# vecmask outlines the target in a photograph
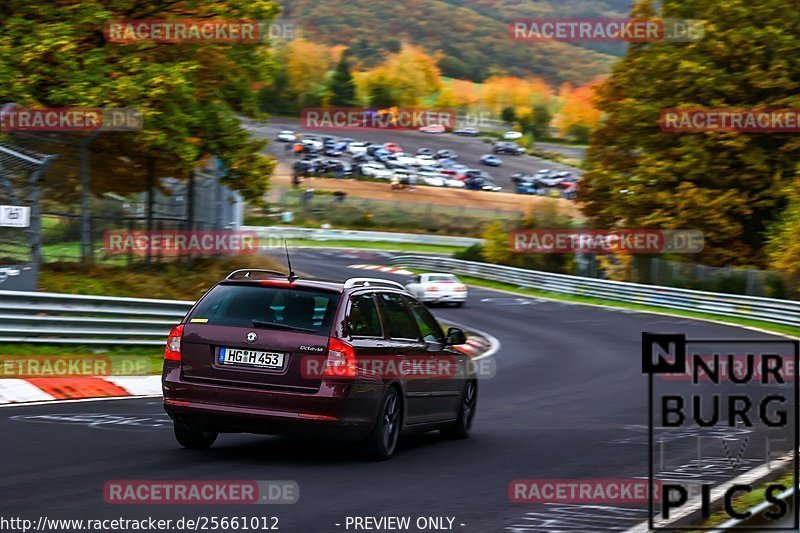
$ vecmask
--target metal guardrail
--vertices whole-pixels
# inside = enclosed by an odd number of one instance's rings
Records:
[[[731,317],[751,319],[792,326],[800,326],[800,301],[784,300],[709,292],[572,276],[441,257],[420,255],[401,255],[389,260],[392,265],[436,271],[443,271],[555,293],[599,298],[663,308],[714,314]]]
[[[317,241],[344,240],[366,242],[382,242],[422,244],[461,247],[467,247],[483,242],[483,239],[454,236],[385,232],[311,228],[280,226],[243,226],[238,229],[244,231],[255,232],[261,240],[266,241],[268,246],[272,244],[271,240],[275,238],[275,245],[282,247],[282,239],[301,239]]]
[[[163,346],[170,330],[183,318],[193,305],[192,301],[148,299],[63,294],[20,291],[0,291],[0,343],[10,343],[106,345]],[[484,333],[464,327],[469,339],[480,339],[489,347],[479,351],[484,354],[494,353],[499,345],[496,339]],[[443,327],[451,322],[441,320]]]
[[[171,328],[178,323],[195,302],[187,301],[94,296],[18,291],[0,291],[0,343],[31,343],[149,345],[163,345]]]

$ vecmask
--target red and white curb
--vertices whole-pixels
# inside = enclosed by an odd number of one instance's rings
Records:
[[[161,382],[161,376],[147,376],[80,377],[60,377],[13,379],[9,378],[0,379],[0,405],[34,402],[44,402],[64,400],[73,400],[93,398],[121,398],[128,397],[161,395],[162,391]]]
[[[381,272],[398,274],[403,275],[413,275],[413,272],[408,270],[396,267],[376,265],[370,264],[356,264],[352,265],[349,265],[348,268],[357,269],[377,271]]]
[[[47,403],[51,402],[153,396],[162,395],[161,375],[156,375],[144,376],[69,377],[18,378],[0,378],[0,407],[28,403]],[[483,359],[494,355],[499,349],[499,340],[488,334],[447,321],[447,325],[454,325],[469,330],[467,343],[454,347],[474,360]]]
[[[489,340],[483,337],[475,336],[468,336],[466,344],[455,346],[455,349],[474,358],[482,356],[491,348],[492,344]]]

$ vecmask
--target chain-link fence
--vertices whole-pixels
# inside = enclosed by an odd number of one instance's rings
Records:
[[[41,260],[41,185],[42,177],[56,156],[40,153],[7,143],[0,143],[0,288],[8,290],[31,290],[37,286],[38,265]]]

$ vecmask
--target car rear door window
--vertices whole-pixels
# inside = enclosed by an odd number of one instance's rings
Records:
[[[351,305],[349,320],[350,333],[354,337],[372,337],[383,338],[383,333],[377,306],[372,294],[364,294],[353,297]]]
[[[412,339],[416,340],[420,338],[416,323],[409,311],[402,295],[390,293],[379,293],[378,299],[381,306],[381,310],[387,330],[388,337],[398,339]]]

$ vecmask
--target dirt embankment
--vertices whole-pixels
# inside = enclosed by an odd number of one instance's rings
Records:
[[[413,190],[392,190],[389,183],[361,181],[351,179],[313,178],[304,178],[300,187],[329,191],[343,191],[352,197],[391,201],[398,201],[482,209],[524,212],[531,208],[535,209],[546,204],[556,205],[561,213],[577,218],[581,216],[578,202],[566,199],[498,192],[489,192],[418,186]],[[291,175],[287,166],[280,164],[272,178],[273,189],[291,187]]]

